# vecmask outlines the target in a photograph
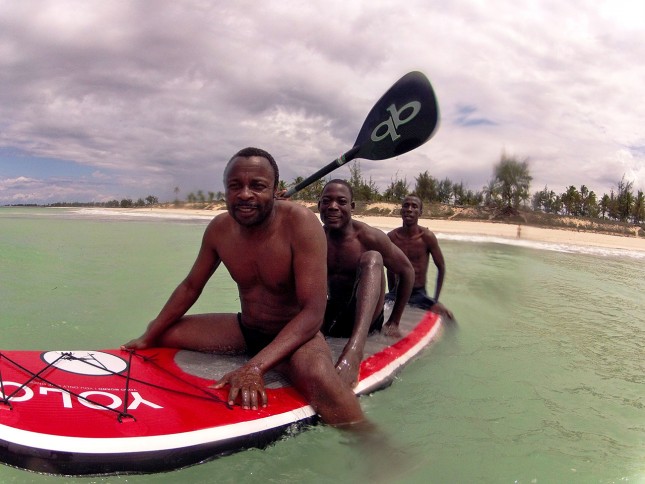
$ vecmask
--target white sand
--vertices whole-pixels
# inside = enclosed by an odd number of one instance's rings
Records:
[[[645,252],[645,238],[630,236],[609,235],[596,233],[564,229],[549,229],[521,225],[521,240],[559,244],[566,244],[619,249],[641,251]],[[517,239],[518,226],[511,224],[475,221],[457,221],[438,219],[421,219],[419,223],[436,233],[496,237]],[[164,217],[171,216],[197,216],[201,218],[212,218],[224,210],[161,208],[141,208],[139,209],[112,209],[116,212],[127,214],[151,215]],[[401,225],[401,219],[397,217],[373,216],[360,216],[356,215],[355,219],[388,231]]]
[[[645,238],[639,238],[632,236],[609,235],[596,233],[564,229],[549,229],[522,225],[520,237],[523,240],[561,244],[567,244],[641,251],[645,251]],[[466,221],[458,221],[431,219],[420,219],[419,224],[428,228],[436,233],[471,235],[479,235],[517,239],[518,225],[488,222]],[[360,217],[355,218],[374,226],[388,230],[401,225],[401,220],[395,217]]]

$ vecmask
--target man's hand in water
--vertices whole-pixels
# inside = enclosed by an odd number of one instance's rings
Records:
[[[227,385],[230,385],[228,400],[229,405],[234,405],[237,398],[241,396],[241,405],[243,409],[249,409],[256,410],[261,407],[266,407],[268,400],[264,387],[263,374],[257,366],[253,365],[245,365],[225,375],[212,387],[218,389],[222,388]]]
[[[451,321],[454,321],[454,316],[452,312],[446,307],[442,304],[438,302],[430,307],[430,311],[447,318]]]

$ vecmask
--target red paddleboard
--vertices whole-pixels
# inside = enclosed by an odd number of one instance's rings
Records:
[[[111,349],[96,351],[0,351],[0,462],[32,471],[66,475],[86,475],[160,472],[184,467],[224,454],[251,447],[263,447],[275,440],[287,430],[316,420],[316,414],[297,392],[275,372],[266,374],[268,406],[256,412],[226,405],[228,389],[216,390],[208,388],[218,378],[243,362],[243,357],[229,357],[173,349],[157,348],[133,353]],[[368,337],[365,353],[370,355],[362,362],[356,394],[364,394],[389,385],[397,372],[433,340],[442,324],[436,314],[407,307],[400,327],[404,336],[398,340],[378,334]],[[328,339],[334,351],[342,349],[346,339]]]

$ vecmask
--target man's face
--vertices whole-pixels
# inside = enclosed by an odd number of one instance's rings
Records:
[[[274,205],[274,171],[268,160],[262,157],[253,156],[251,157],[237,157],[229,165],[225,174],[225,195],[227,208],[230,214],[240,225],[249,227],[261,224],[270,214]]]
[[[416,197],[411,196],[405,198],[402,204],[401,211],[400,211],[403,222],[406,225],[413,225],[417,223],[420,215],[422,213],[420,200]]]
[[[335,183],[331,183],[326,185],[321,195],[318,205],[321,219],[325,227],[332,229],[341,229],[349,223],[351,219],[351,213],[354,207],[349,188],[342,184]]]

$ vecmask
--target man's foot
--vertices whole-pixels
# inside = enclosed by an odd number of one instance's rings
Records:
[[[342,381],[351,388],[354,388],[357,384],[362,356],[352,352],[342,354],[336,365],[336,369]]]

